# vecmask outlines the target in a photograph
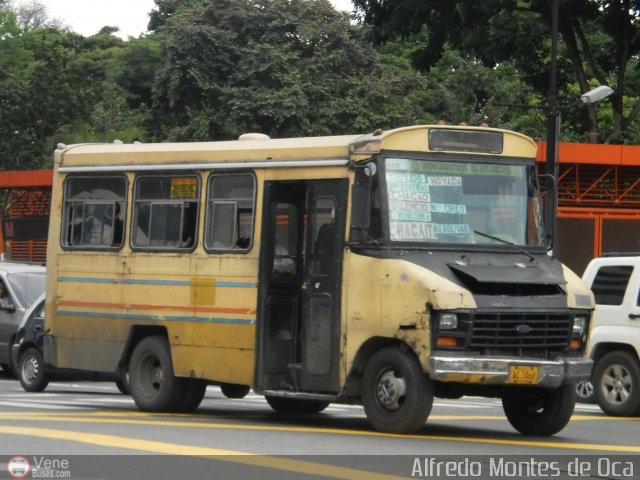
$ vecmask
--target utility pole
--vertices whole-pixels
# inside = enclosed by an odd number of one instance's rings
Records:
[[[558,195],[556,182],[558,178],[559,170],[558,147],[560,124],[560,112],[557,99],[557,66],[558,32],[558,17],[559,11],[558,0],[551,0],[551,48],[550,71],[547,112],[547,137],[545,171],[546,176],[544,205],[545,209],[545,222],[546,236],[551,239],[551,248],[555,249],[558,244],[558,237],[556,216],[557,212]]]

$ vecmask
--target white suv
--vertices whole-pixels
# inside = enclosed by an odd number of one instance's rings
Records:
[[[612,254],[591,260],[583,275],[583,280],[593,291],[596,303],[587,350],[587,354],[594,360],[594,368],[592,374],[593,397],[605,413],[616,416],[636,416],[640,414],[640,254]],[[588,397],[589,383],[578,385],[578,394]]]

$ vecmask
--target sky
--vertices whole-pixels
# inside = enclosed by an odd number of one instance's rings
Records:
[[[120,30],[119,35],[125,39],[129,36],[136,37],[145,32],[148,21],[148,14],[155,5],[153,0],[39,0],[47,6],[49,18],[60,20],[62,24],[70,27],[74,31],[85,36],[96,34],[103,26],[118,26]],[[339,10],[351,11],[352,7],[351,0],[331,0],[332,4]],[[23,3],[19,0],[15,3]]]

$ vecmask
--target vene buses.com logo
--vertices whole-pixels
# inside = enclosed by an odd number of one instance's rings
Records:
[[[31,469],[31,467],[28,461],[25,457],[20,456],[16,456],[8,460],[7,466],[7,470],[9,474],[12,478],[16,478],[21,479],[27,477]]]

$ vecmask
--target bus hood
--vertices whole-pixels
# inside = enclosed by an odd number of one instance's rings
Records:
[[[549,285],[565,285],[566,281],[563,276],[561,271],[542,268],[538,265],[528,265],[524,263],[516,263],[509,265],[470,264],[462,262],[447,263],[449,267],[463,283],[468,283],[469,279],[480,284],[508,284]]]

